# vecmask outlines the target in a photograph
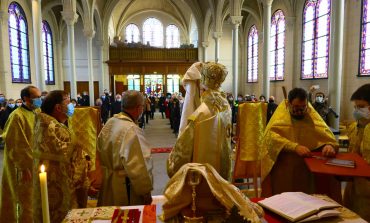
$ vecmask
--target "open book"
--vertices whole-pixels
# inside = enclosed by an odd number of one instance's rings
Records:
[[[339,204],[326,201],[316,197],[306,194],[302,192],[286,192],[265,199],[258,202],[261,206],[287,219],[292,222],[302,222],[320,219],[320,218],[334,216],[339,216],[340,212],[335,210],[325,210],[341,206]]]

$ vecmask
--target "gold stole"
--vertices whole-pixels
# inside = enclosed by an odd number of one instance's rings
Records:
[[[192,162],[199,163],[208,163],[211,165],[220,173],[221,169],[221,158],[222,142],[223,136],[227,134],[226,131],[228,129],[221,127],[221,119],[219,115],[216,115],[200,122],[195,122],[194,139],[194,146],[193,157]]]

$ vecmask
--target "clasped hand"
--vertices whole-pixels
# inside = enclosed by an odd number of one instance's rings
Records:
[[[310,149],[305,146],[301,145],[298,145],[295,149],[296,153],[300,156],[304,157],[308,157],[312,156]],[[331,145],[325,145],[322,150],[322,155],[326,157],[330,157],[335,156],[336,152],[333,146]]]

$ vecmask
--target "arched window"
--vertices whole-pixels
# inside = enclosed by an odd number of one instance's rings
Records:
[[[282,10],[278,10],[272,15],[271,27],[270,40],[271,44],[270,49],[270,80],[284,80],[284,73],[285,51],[285,18],[284,14]]]
[[[45,84],[48,85],[53,85],[55,84],[54,71],[54,61],[53,50],[52,33],[49,25],[47,21],[43,21],[42,24],[42,31],[43,51],[44,64],[45,80]]]
[[[149,41],[150,46],[161,47],[163,47],[163,28],[162,23],[157,19],[153,18],[149,18],[144,22],[143,27],[143,44],[147,44]]]
[[[166,29],[166,47],[169,48],[179,48],[180,46],[180,39],[179,30],[177,26],[175,25],[168,25]]]
[[[361,41],[360,64],[360,76],[370,76],[370,10],[368,2],[368,0],[363,0],[363,7],[362,5],[363,10],[362,15],[363,15],[362,20],[362,25],[361,30],[362,28]]]
[[[11,62],[12,82],[15,83],[31,83],[30,70],[29,54],[28,33],[27,22],[25,14],[23,10],[19,4],[12,2],[9,6],[8,11],[9,15],[8,24],[9,33],[10,55]]]
[[[136,43],[140,41],[140,34],[139,29],[137,25],[131,23],[126,27],[125,32],[126,35],[125,40],[127,40],[128,43]]]
[[[303,79],[324,78],[328,78],[329,47],[330,31],[330,8],[331,0],[306,0],[306,1],[303,13],[303,24],[302,47],[302,65],[301,78]]]
[[[258,34],[257,29],[255,25],[254,25],[250,28],[248,36],[248,76],[247,81],[248,83],[257,82],[258,78],[258,74],[257,76],[258,70]]]

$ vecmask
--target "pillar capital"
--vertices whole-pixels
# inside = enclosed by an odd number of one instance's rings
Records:
[[[202,47],[206,48],[207,47],[209,46],[209,42],[208,41],[204,41],[203,43],[202,41]]]
[[[215,32],[214,31],[213,36],[215,39],[218,39],[222,38],[222,34],[224,33],[221,32]]]
[[[242,22],[243,16],[230,16],[231,20],[231,23],[235,25],[240,25]]]
[[[79,17],[77,13],[73,11],[62,11],[61,13],[64,21],[70,26],[74,25],[77,21],[78,17]]]
[[[86,28],[83,30],[85,37],[90,38],[94,38],[95,34],[95,30],[91,28]]]

